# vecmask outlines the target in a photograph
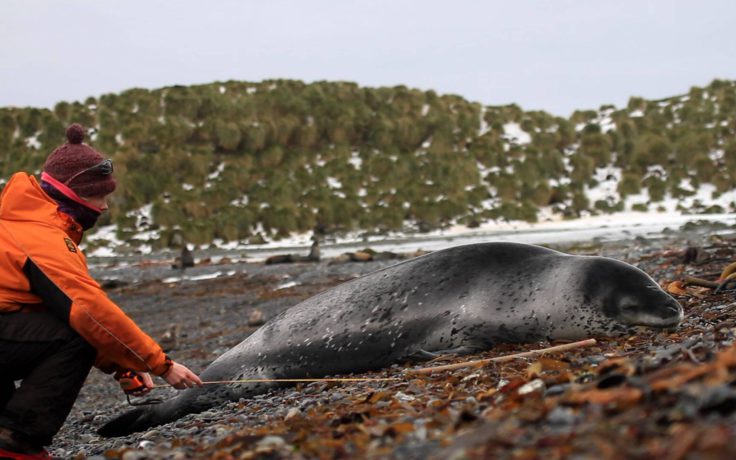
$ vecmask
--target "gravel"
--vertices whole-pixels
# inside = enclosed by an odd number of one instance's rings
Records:
[[[108,293],[144,330],[161,343],[173,358],[200,372],[215,358],[241,341],[256,329],[245,321],[254,310],[260,310],[267,320],[300,301],[339,283],[392,264],[397,261],[333,264],[328,262],[273,265],[237,262],[220,265],[199,265],[183,272],[159,263],[142,262],[131,267],[97,266],[91,270],[93,275],[109,288]],[[174,422],[124,437],[109,439],[99,437],[95,430],[109,419],[130,409],[118,385],[111,377],[93,369],[67,421],[49,451],[59,458],[91,459],[120,458],[127,460],[200,458],[199,446],[214,446],[242,427],[267,426],[272,423],[302,419],[310,408],[350,402],[344,390],[317,383],[282,389],[244,401],[233,402],[196,414],[187,415]],[[592,243],[566,249],[579,253],[594,253],[629,260],[637,260],[648,252],[672,243],[674,235],[666,241],[639,240],[635,242]],[[421,458],[436,448],[436,442],[426,440],[426,427],[418,426],[413,438],[415,444],[401,445],[394,452],[395,458]],[[296,458],[288,440],[275,435],[258,440],[255,449],[270,458]],[[577,419],[569,409],[557,407],[546,417],[557,430],[573,430]],[[402,388],[398,401],[409,402],[416,396],[406,386]],[[566,392],[565,384],[545,389],[549,395]],[[155,396],[165,399],[173,395],[175,390],[158,390]],[[734,395],[708,395],[712,401]],[[200,278],[220,272],[220,276],[210,279]],[[182,278],[176,282],[164,282],[171,277]],[[686,240],[682,235],[677,235],[677,242]],[[377,407],[388,402],[378,401]]]

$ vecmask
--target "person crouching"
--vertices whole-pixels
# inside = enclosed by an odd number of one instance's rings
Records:
[[[100,215],[108,209],[107,199],[116,187],[112,162],[84,142],[85,131],[79,124],[73,124],[67,130],[67,142],[54,150],[45,161],[39,183],[34,176],[21,172],[14,174],[0,196],[0,458],[23,459],[50,458],[43,446],[48,446],[65,421],[92,366],[121,377],[137,376],[140,385],[136,392],[143,395],[154,386],[150,374],[159,376],[175,388],[182,389],[201,384],[199,377],[186,367],[168,358],[158,344],[138,327],[105,293],[100,286],[89,274],[85,257],[79,247],[84,232],[94,226]]]

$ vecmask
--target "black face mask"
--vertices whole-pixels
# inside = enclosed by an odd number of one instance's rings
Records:
[[[41,187],[47,194],[57,202],[60,211],[72,217],[85,231],[93,227],[101,214],[67,197],[52,185],[45,181],[41,181]]]

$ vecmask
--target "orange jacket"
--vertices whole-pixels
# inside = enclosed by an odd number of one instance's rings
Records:
[[[0,313],[24,310],[47,310],[66,322],[98,351],[96,366],[105,371],[128,370],[143,371],[162,376],[168,369],[170,364],[160,346],[140,329],[117,305],[110,300],[95,280],[89,275],[85,257],[78,247],[83,230],[72,218],[57,209],[57,203],[44,192],[34,177],[24,173],[15,173],[0,195]]]

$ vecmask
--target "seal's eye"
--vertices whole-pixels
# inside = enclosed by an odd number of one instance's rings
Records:
[[[619,309],[622,311],[635,311],[639,309],[639,305],[634,298],[630,297],[626,297],[621,299],[619,303]]]

